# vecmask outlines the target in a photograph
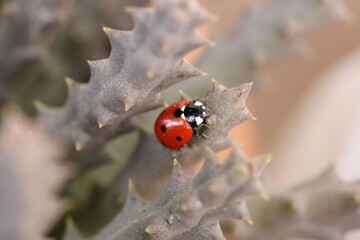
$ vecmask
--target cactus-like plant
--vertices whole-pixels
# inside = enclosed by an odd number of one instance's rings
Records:
[[[49,42],[53,33],[58,27],[61,21],[64,17],[66,13],[66,2],[62,0],[47,0],[37,1],[18,0],[3,3],[0,7],[0,35],[2,36],[0,39],[0,96],[7,97],[6,87],[13,81],[36,59],[45,51],[44,45]]]
[[[257,80],[260,76],[260,67],[293,55],[299,54],[309,58],[311,53],[311,48],[303,39],[304,35],[315,28],[322,25],[327,22],[336,19],[347,19],[350,21],[352,17],[345,6],[343,0],[331,0],[327,1],[315,0],[306,0],[302,1],[294,0],[285,1],[281,0],[270,0],[263,5],[254,3],[250,4],[247,8],[244,17],[239,25],[228,39],[219,40],[218,47],[208,50],[201,59],[199,63],[200,68],[217,78],[221,79],[225,82],[233,83],[235,78],[237,82],[245,82],[251,79]],[[220,63],[216,59],[223,59]]]
[[[207,14],[195,1],[159,1],[154,9],[129,8],[126,10],[133,15],[136,23],[134,30],[130,32],[116,30],[104,27],[104,31],[110,39],[112,50],[109,58],[95,61],[88,61],[91,71],[91,77],[88,84],[77,83],[69,78],[66,79],[69,92],[66,104],[60,109],[54,109],[40,108],[42,122],[53,133],[74,143],[78,151],[84,147],[101,144],[115,135],[129,130],[123,127],[124,121],[137,114],[156,108],[161,105],[160,92],[182,80],[203,74],[183,58],[184,54],[206,43],[206,39],[196,32],[196,27],[207,19]]]
[[[234,218],[243,220],[248,223],[252,223],[244,200],[248,196],[262,191],[259,184],[261,174],[269,160],[268,156],[263,156],[248,160],[241,152],[238,147],[234,146],[233,150],[226,163],[222,164],[210,148],[204,149],[206,157],[205,163],[200,172],[193,177],[189,177],[175,158],[173,162],[173,170],[168,185],[160,196],[148,204],[136,190],[134,183],[130,180],[128,184],[128,194],[122,211],[107,227],[92,239],[97,240],[128,239],[224,239],[222,232],[219,225],[219,220],[227,218]],[[67,239],[76,239],[70,232]]]
[[[253,201],[250,208],[255,225],[250,228],[242,225],[238,225],[236,231],[227,234],[229,239],[247,239],[254,240],[271,239],[275,240],[282,239],[289,237],[303,237],[328,240],[341,240],[348,231],[360,228],[360,187],[359,182],[351,183],[345,183],[338,178],[333,168],[330,168],[316,179],[297,187],[290,191],[285,193],[274,193],[269,202],[259,201]]]
[[[62,211],[64,206],[58,197],[57,194],[68,174],[65,169],[60,163],[62,152],[58,144],[52,141],[42,129],[18,112],[11,111],[7,111],[5,120],[1,129],[0,158],[0,209],[1,213],[0,218],[0,239],[44,239],[46,233],[56,219]]]
[[[205,155],[204,148],[209,147],[214,150],[217,151],[230,147],[232,143],[232,139],[227,136],[228,131],[245,120],[253,119],[253,117],[245,105],[245,101],[251,89],[251,84],[244,84],[235,88],[226,88],[220,84],[213,80],[213,87],[204,101],[212,115],[207,120],[210,129],[203,129],[206,137],[190,141],[189,146],[177,152],[172,152],[164,148],[160,143],[155,140],[155,136],[151,133],[145,131],[140,137],[140,142],[133,156],[130,160],[128,166],[119,174],[119,178],[116,182],[116,190],[111,192],[113,195],[124,194],[126,190],[126,185],[127,179],[131,178],[144,192],[145,196],[153,196],[159,193],[157,189],[162,189],[164,186],[164,180],[170,173],[171,169],[171,165],[168,159],[174,155],[186,170],[193,172],[194,168]],[[148,156],[156,150],[156,154],[149,163]],[[149,167],[154,164],[157,167]]]

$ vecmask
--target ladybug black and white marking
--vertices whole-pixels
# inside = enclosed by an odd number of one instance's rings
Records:
[[[155,133],[159,141],[165,146],[171,149],[178,149],[184,146],[192,137],[194,135],[198,136],[198,131],[201,127],[205,125],[206,119],[209,115],[207,108],[201,102],[196,99],[192,101],[186,100],[175,103],[170,106],[163,111],[158,117],[155,123],[154,127]]]

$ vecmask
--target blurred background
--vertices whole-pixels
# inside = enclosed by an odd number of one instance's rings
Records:
[[[272,64],[264,69],[265,80],[257,83],[248,100],[249,107],[258,120],[245,122],[230,133],[241,142],[248,155],[254,155],[269,152],[273,153],[273,160],[266,172],[266,182],[274,191],[299,184],[305,180],[313,178],[331,164],[335,164],[337,172],[341,178],[347,181],[360,180],[360,44],[360,1],[350,0],[345,2],[352,13],[348,20],[332,22],[308,34],[305,38],[309,48],[304,56],[297,56]],[[226,1],[220,5],[217,1],[201,1],[211,11],[219,15],[219,21],[214,27],[217,34],[228,34],[237,22],[242,13],[242,4],[238,1]],[[354,231],[348,234],[347,239],[352,240],[360,239],[360,231]]]
[[[308,48],[303,56],[293,56],[265,67],[263,71],[264,79],[255,83],[254,89],[249,97],[248,105],[257,120],[245,122],[232,131],[232,135],[241,141],[247,154],[251,156],[267,152],[272,152],[274,157],[267,172],[268,179],[273,187],[289,187],[299,183],[305,179],[315,176],[331,163],[338,163],[338,172],[341,177],[348,181],[360,178],[360,106],[360,66],[360,1],[350,0],[345,3],[350,10],[351,15],[342,20],[332,22],[313,31],[304,38]],[[218,22],[203,30],[207,33],[212,32],[222,36],[228,35],[241,19],[245,1],[224,1],[220,5],[218,1],[205,0],[200,1],[205,7],[218,16]],[[196,60],[196,55],[191,57]]]
[[[353,16],[347,20],[334,22],[315,30],[304,39],[310,46],[308,56],[297,56],[272,64],[264,69],[265,78],[266,82],[255,83],[255,88],[251,95],[248,103],[257,120],[244,123],[239,128],[238,134],[249,156],[265,152],[274,152],[274,161],[269,168],[276,168],[291,161],[291,165],[286,165],[286,174],[295,178],[296,172],[309,173],[313,171],[319,171],[311,168],[304,172],[302,166],[310,164],[325,164],[347,154],[343,154],[346,148],[354,154],[351,158],[358,159],[360,155],[355,153],[355,149],[350,149],[352,145],[357,145],[360,152],[360,142],[356,143],[357,138],[358,121],[360,97],[359,79],[360,63],[360,21],[356,18],[360,17],[360,2],[355,0],[345,1]],[[240,18],[242,6],[241,1],[230,1],[220,4],[216,1],[201,1],[206,7],[219,16],[219,21],[214,27],[217,34],[228,34]],[[297,180],[294,180],[283,184],[292,184]],[[360,175],[360,168],[358,164],[356,169]],[[251,136],[247,136],[249,130]],[[351,144],[351,138],[355,143]]]
[[[273,153],[273,160],[266,172],[266,183],[275,190],[293,186],[317,175],[330,164],[336,164],[338,173],[346,181],[360,179],[360,19],[360,0],[347,0],[346,5],[350,11],[351,15],[316,28],[304,37],[307,46],[302,55],[292,56],[265,66],[262,70],[262,79],[256,82],[248,100],[249,109],[258,120],[245,122],[231,132],[231,135],[240,141],[249,156],[266,153]],[[36,115],[32,102],[38,99],[50,105],[61,106],[66,98],[66,88],[63,79],[68,76],[85,83],[89,78],[89,71],[85,59],[98,59],[107,57],[110,50],[108,40],[101,30],[103,25],[118,29],[130,30],[134,24],[128,14],[118,14],[125,5],[148,5],[147,1],[80,0],[75,2],[64,2],[55,25],[47,26],[38,42],[36,58],[27,58],[21,65],[21,70],[5,75],[5,68],[1,68],[4,84],[0,86],[0,103],[2,107],[9,101],[16,102],[30,115]],[[245,1],[239,0],[220,1],[216,0],[200,0],[202,5],[217,16],[216,23],[207,24],[200,29],[204,35],[215,40],[228,37],[239,23],[244,13]],[[191,89],[189,95],[203,97],[211,86],[212,75],[209,71],[209,75],[201,79],[207,88],[192,88],[194,79],[187,80],[163,93],[165,100],[170,103],[178,100],[174,93],[181,89],[185,91]],[[159,110],[141,116],[142,120],[151,127]],[[206,48],[202,48],[186,57],[196,65]],[[5,49],[10,42],[0,42],[0,63],[6,66]],[[0,8],[2,14],[11,15],[11,9]],[[107,150],[112,151],[119,146],[115,144]],[[228,86],[221,78],[215,80]],[[264,5],[267,1],[255,1]],[[6,1],[0,1],[2,7]],[[0,33],[6,29],[0,27]],[[236,78],[232,82],[236,86]]]

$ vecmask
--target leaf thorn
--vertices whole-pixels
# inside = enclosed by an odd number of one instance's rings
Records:
[[[79,143],[75,143],[75,147],[76,151],[81,151],[83,148],[84,147],[83,144]]]

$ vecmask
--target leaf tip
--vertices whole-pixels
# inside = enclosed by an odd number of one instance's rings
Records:
[[[80,143],[75,143],[75,150],[77,151],[81,151],[84,147],[84,145]]]
[[[40,110],[41,110],[45,108],[45,104],[39,100],[38,101],[37,99],[33,101],[33,105],[35,108],[35,109],[39,111]]]
[[[247,218],[244,218],[243,221],[247,224],[251,226],[255,224],[254,223],[251,219]]]
[[[70,77],[66,77],[65,80],[65,84],[66,82],[67,86],[71,86],[75,84],[75,80]]]
[[[211,40],[207,40],[206,42],[207,46],[211,47],[215,47],[216,45],[216,43],[215,42]]]
[[[189,100],[192,98],[190,96],[183,91],[181,90],[178,91],[178,92],[180,96],[181,100]]]
[[[217,82],[214,78],[210,81],[212,81],[212,90],[216,89],[217,85]]]
[[[214,184],[210,184],[208,187],[208,191],[213,194],[217,193],[218,191],[218,187]]]
[[[126,112],[130,110],[130,107],[131,109],[133,105],[129,103],[125,103],[124,106],[124,111]]]
[[[92,67],[95,63],[95,61],[93,60],[86,60],[87,63],[89,67]]]
[[[145,75],[146,73],[146,77],[149,79],[153,79],[155,76],[155,72],[151,69],[147,69]]]
[[[180,166],[180,165],[177,159],[175,157],[173,160],[173,166],[175,167]]]
[[[199,76],[204,77],[202,76],[207,76],[208,74],[208,73],[200,71],[199,72]]]
[[[150,224],[144,229],[146,230],[144,230],[147,234],[152,235],[154,234],[154,230],[152,225]]]
[[[134,192],[132,191],[136,190],[136,188],[134,182],[133,183],[132,179],[128,179],[128,186],[129,192]]]
[[[107,35],[110,35],[113,31],[114,30],[110,28],[103,25],[102,28],[103,32]]]
[[[131,14],[135,12],[136,8],[132,6],[125,6],[123,9],[125,13]]]
[[[102,122],[98,122],[98,127],[99,129],[103,128],[106,124]]]

